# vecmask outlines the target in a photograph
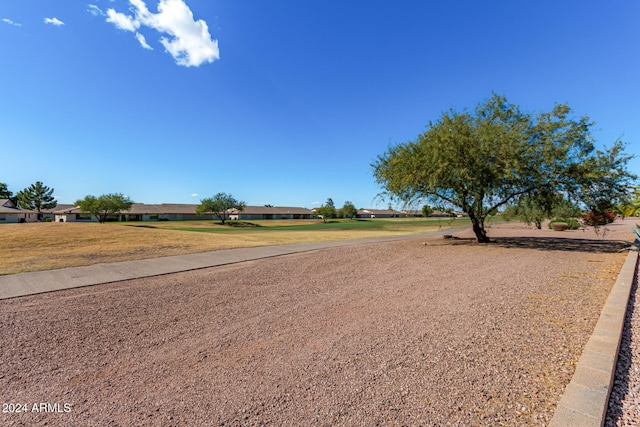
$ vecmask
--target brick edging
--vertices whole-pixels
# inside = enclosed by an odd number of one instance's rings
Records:
[[[638,260],[638,251],[629,251],[625,262],[609,295],[593,332],[577,364],[575,372],[560,401],[549,427],[602,427],[605,421],[610,394],[614,379],[619,349],[631,290],[635,277]]]

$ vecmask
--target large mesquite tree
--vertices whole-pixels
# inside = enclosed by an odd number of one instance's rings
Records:
[[[631,157],[624,154],[622,142],[618,141],[607,151],[596,151],[590,131],[593,124],[587,117],[570,118],[571,109],[565,104],[556,105],[551,111],[535,115],[521,112],[518,107],[507,102],[506,98],[494,94],[490,99],[478,106],[474,112],[445,112],[438,121],[429,123],[427,130],[414,141],[403,143],[390,148],[372,165],[375,179],[383,188],[383,195],[406,203],[420,201],[448,202],[468,214],[478,242],[489,242],[484,224],[486,217],[496,213],[504,204],[517,202],[523,196],[535,197],[550,190],[575,197],[589,206],[598,206],[606,201],[611,202],[623,195],[630,181],[635,177],[626,170],[626,164]]]

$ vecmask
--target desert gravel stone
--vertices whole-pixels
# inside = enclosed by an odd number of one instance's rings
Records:
[[[630,300],[626,315],[624,330],[622,335],[614,381],[610,396],[608,411],[605,423],[605,427],[640,426],[640,300],[637,296],[637,279],[632,288]]]
[[[458,239],[421,239],[343,247],[182,273],[95,286],[0,301],[0,401],[4,404],[25,404],[30,411],[0,413],[0,425],[219,426],[385,426],[544,425],[548,423],[626,256],[609,239],[619,238],[614,227],[604,239],[587,231],[557,232],[506,225],[489,229],[496,243],[478,245],[459,232]],[[49,403],[52,411],[32,412],[33,403]]]

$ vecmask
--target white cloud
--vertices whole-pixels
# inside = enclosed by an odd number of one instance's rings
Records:
[[[44,18],[44,23],[47,24],[51,24],[57,26],[61,26],[66,24],[57,18],[53,17],[54,18]]]
[[[91,4],[90,4],[86,7],[88,7],[87,11],[93,15],[96,16],[105,16],[105,14],[98,6]]]
[[[15,22],[10,19],[6,18],[3,18],[1,21],[6,23],[10,25],[16,26],[20,26],[23,24],[17,23]]]
[[[113,9],[107,9],[107,17],[106,21],[114,24],[117,28],[122,30],[134,32],[140,27],[140,22],[124,14],[117,12]]]
[[[320,205],[323,203],[319,201],[315,201],[310,203],[312,204],[310,205]]]
[[[135,31],[143,25],[156,30],[162,34],[160,41],[168,53],[172,55],[178,65],[187,66],[199,66],[206,62],[210,63],[219,58],[218,41],[211,38],[207,23],[203,20],[194,20],[193,13],[183,0],[160,0],[157,7],[158,13],[151,13],[143,0],[128,0],[132,7],[133,16],[124,14],[111,9],[107,10],[107,22],[113,23],[117,28],[128,31],[136,32],[136,36],[144,48],[151,48],[146,42],[141,41],[141,35]]]
[[[191,197],[197,197],[200,195],[198,193],[195,193],[191,194]]]
[[[135,35],[137,39],[143,48],[150,50],[154,50],[153,49],[146,41],[145,37],[141,34],[137,32],[136,31],[136,35]]]

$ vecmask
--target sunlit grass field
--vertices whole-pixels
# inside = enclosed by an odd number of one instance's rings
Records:
[[[233,221],[221,226],[220,221],[185,221],[110,223],[46,223],[6,224],[0,225],[3,245],[0,261],[0,274],[11,274],[60,268],[200,252],[232,248],[355,239],[382,236],[422,234],[448,228],[469,225],[468,219],[408,219],[333,220],[326,223],[316,220],[283,220]]]

